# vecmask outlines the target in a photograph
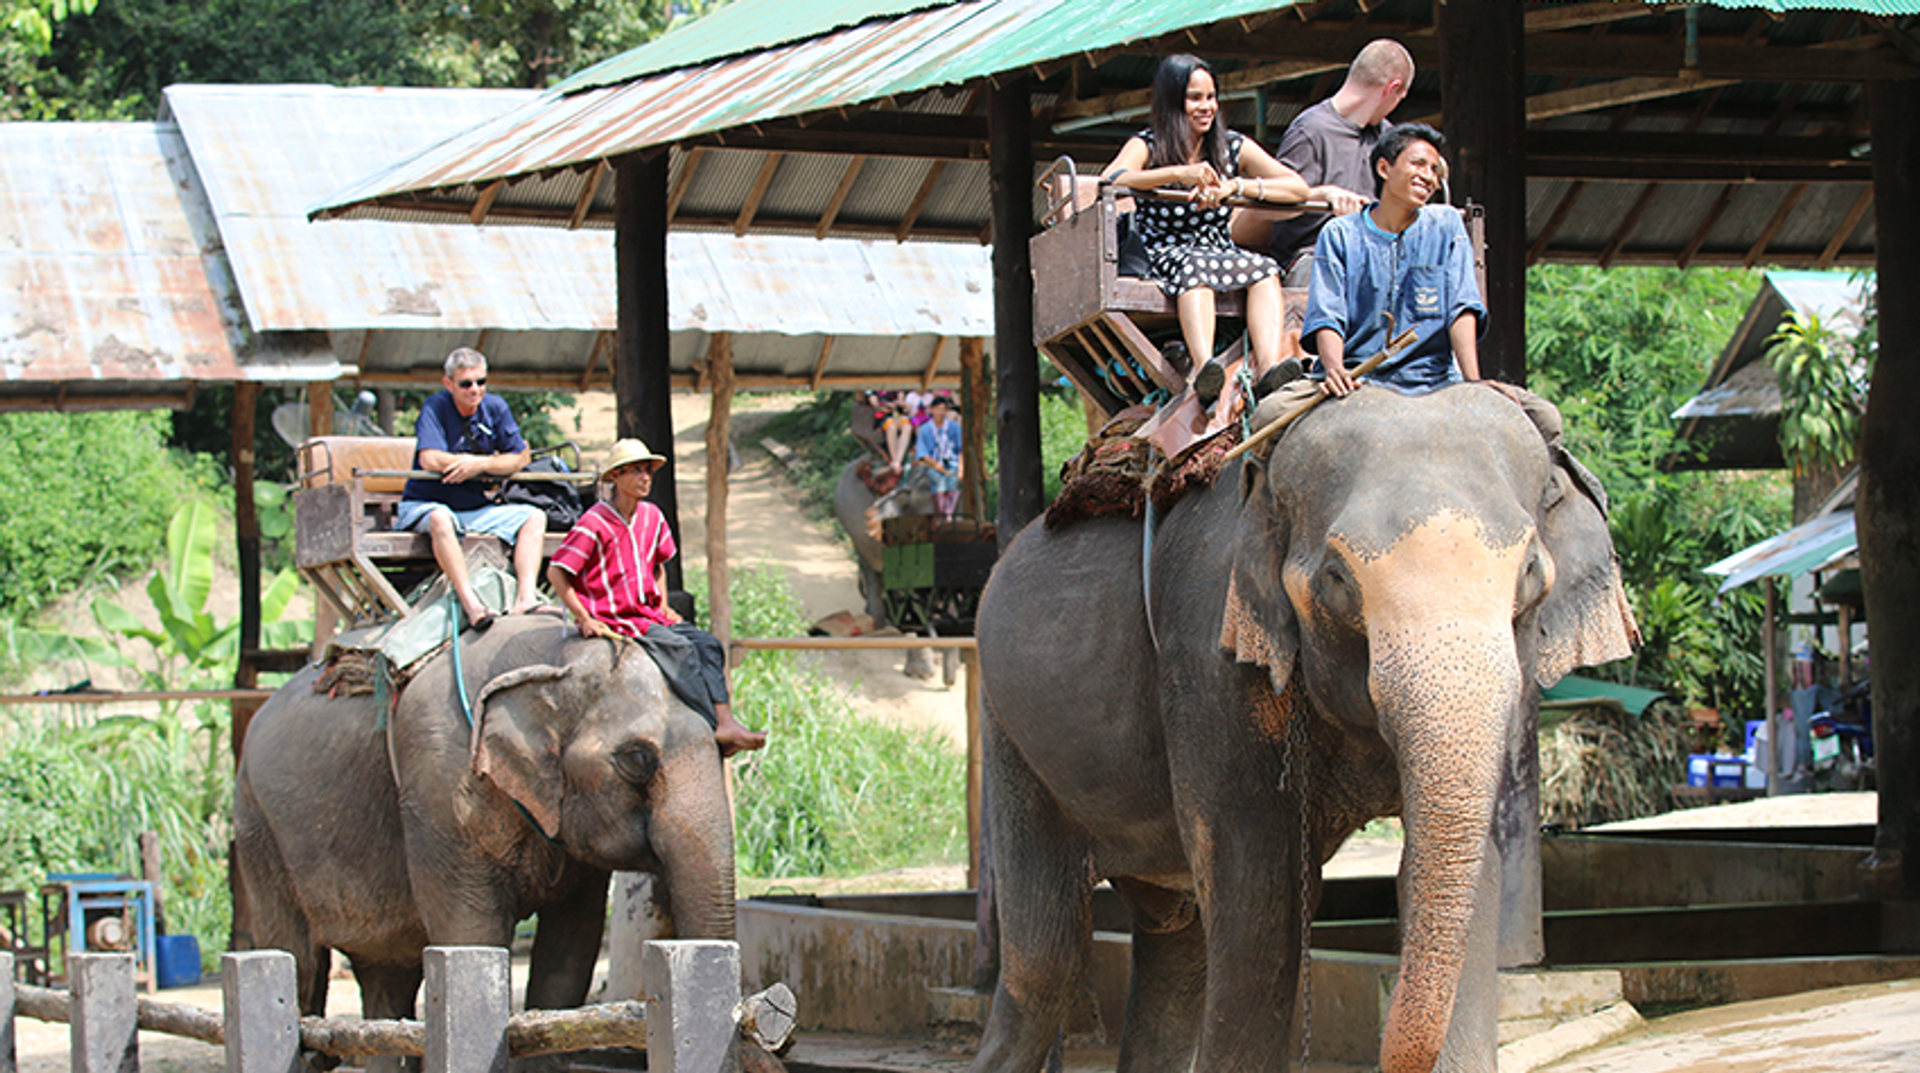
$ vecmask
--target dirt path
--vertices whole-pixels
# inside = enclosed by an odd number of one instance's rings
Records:
[[[800,401],[795,395],[743,395],[736,398],[732,432],[736,460],[730,483],[727,531],[729,558],[735,570],[769,563],[783,569],[810,622],[836,612],[862,610],[852,549],[837,528],[815,522],[800,505],[796,489],[780,475],[780,465],[760,444],[759,428],[767,419]],[[963,688],[912,679],[900,673],[900,653],[816,653],[803,656],[842,686],[858,713],[908,726],[935,728],[964,750],[966,725]],[[704,395],[677,393],[672,398],[675,468],[682,529],[682,554],[689,565],[706,566],[706,427],[710,400]],[[609,392],[578,395],[578,409],[561,417],[562,428],[574,435],[589,463],[599,459],[615,437],[614,397]]]

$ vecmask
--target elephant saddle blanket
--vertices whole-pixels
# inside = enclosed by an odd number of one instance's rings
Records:
[[[1082,451],[1062,466],[1062,491],[1044,515],[1047,529],[1057,529],[1091,517],[1141,517],[1150,496],[1156,511],[1165,513],[1188,489],[1210,485],[1224,466],[1226,453],[1243,438],[1237,421],[1172,458],[1155,463],[1156,453],[1153,443],[1135,434],[1156,415],[1152,406],[1140,405],[1122,410],[1088,440]]]

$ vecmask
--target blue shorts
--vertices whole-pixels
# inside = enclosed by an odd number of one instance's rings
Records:
[[[457,535],[476,533],[497,536],[511,545],[529,519],[541,513],[538,508],[525,504],[494,504],[471,510],[456,510],[442,503],[422,500],[401,500],[396,517],[396,530],[427,532],[431,514],[435,511],[445,511],[453,518]]]

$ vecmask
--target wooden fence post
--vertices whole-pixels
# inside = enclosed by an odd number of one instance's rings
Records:
[[[70,1048],[72,1073],[138,1073],[137,1008],[134,955],[128,953],[72,953],[66,959],[70,988]]]
[[[648,1066],[650,1073],[739,1073],[736,1018],[741,999],[739,945],[721,940],[661,940],[648,942],[643,951],[643,972],[647,990]]]
[[[295,957],[277,949],[223,954],[222,965],[226,1073],[306,1073],[300,1055],[301,1042]]]
[[[509,951],[503,947],[436,946],[427,948],[424,957],[425,1009],[424,1073],[506,1073],[508,1062],[506,1030],[510,1014]]]
[[[10,952],[0,951],[0,1073],[16,1073],[17,1068],[14,1023],[16,1012],[16,1000],[14,955]]]

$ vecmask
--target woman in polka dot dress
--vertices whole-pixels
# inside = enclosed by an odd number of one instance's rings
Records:
[[[1164,59],[1154,79],[1150,127],[1128,140],[1101,177],[1134,190],[1168,187],[1190,191],[1188,201],[1139,198],[1133,219],[1147,250],[1151,278],[1176,302],[1183,338],[1197,370],[1211,366],[1197,386],[1204,397],[1219,394],[1220,365],[1208,361],[1215,349],[1215,293],[1247,289],[1248,326],[1255,373],[1265,394],[1267,374],[1280,364],[1282,309],[1278,266],[1270,257],[1235,246],[1230,235],[1231,210],[1220,203],[1229,196],[1259,201],[1298,202],[1308,198],[1307,183],[1254,142],[1220,124],[1215,82],[1209,64],[1195,56],[1181,54]]]

